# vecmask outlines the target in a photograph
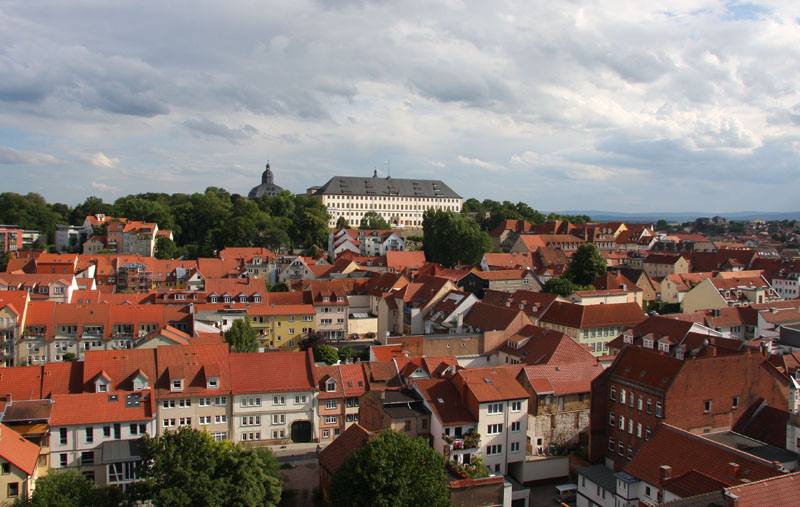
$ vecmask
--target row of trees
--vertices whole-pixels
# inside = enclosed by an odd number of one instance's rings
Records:
[[[268,448],[245,448],[227,441],[217,442],[206,432],[180,427],[177,432],[143,438],[138,442],[142,460],[137,471],[140,481],[130,485],[125,492],[115,487],[97,488],[77,469],[51,472],[38,480],[32,497],[18,499],[15,506],[46,507],[82,507],[88,505],[103,507],[143,505],[166,506],[277,506],[281,500],[282,479],[278,462]],[[368,443],[349,454],[329,484],[331,503],[335,506],[369,506],[388,507],[398,505],[450,506],[444,457],[436,451],[423,438],[410,439],[404,434],[387,430],[374,436]]]
[[[286,191],[274,197],[265,196],[257,200],[252,200],[216,187],[209,187],[202,193],[182,194],[148,193],[124,196],[110,204],[97,197],[90,197],[73,208],[61,203],[48,204],[40,194],[31,193],[24,196],[10,192],[0,193],[0,223],[14,224],[26,229],[35,229],[46,232],[50,241],[54,241],[55,226],[59,224],[81,225],[86,216],[100,213],[111,216],[158,223],[160,229],[172,229],[179,255],[189,258],[212,256],[214,252],[229,246],[256,246],[277,250],[295,248],[325,247],[327,240],[329,215],[319,199],[304,195],[295,195]]]
[[[577,224],[582,224],[591,221],[590,217],[583,215],[562,215],[551,213],[546,215],[532,208],[524,202],[513,203],[509,201],[498,202],[488,199],[481,202],[474,198],[470,198],[465,201],[462,209],[464,213],[473,215],[483,230],[491,231],[506,219],[514,219],[525,220],[533,224],[540,224],[547,221],[560,220],[567,220]]]

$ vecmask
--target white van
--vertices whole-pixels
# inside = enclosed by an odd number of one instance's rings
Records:
[[[553,500],[558,503],[563,503],[572,502],[576,501],[577,493],[578,488],[576,484],[571,483],[567,484],[562,484],[555,487],[553,493]]]

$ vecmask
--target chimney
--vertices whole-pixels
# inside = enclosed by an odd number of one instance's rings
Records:
[[[460,334],[461,333],[463,332],[463,312],[457,315],[457,327],[456,332]]]
[[[736,479],[740,466],[738,463],[729,462],[727,468],[728,477],[732,479]]]
[[[672,478],[672,468],[667,465],[663,465],[659,467],[659,472],[660,482],[663,482]]]
[[[762,341],[760,345],[760,349],[762,354],[765,358],[768,358],[770,354],[770,348],[768,343],[764,341]]]
[[[726,490],[723,494],[723,503],[724,507],[739,507],[739,498],[734,494]]]

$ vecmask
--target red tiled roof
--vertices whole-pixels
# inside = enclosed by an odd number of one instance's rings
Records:
[[[477,422],[477,417],[470,412],[466,405],[462,402],[460,394],[451,379],[420,379],[415,381],[415,386],[423,397],[427,400],[429,405],[443,425],[468,424]]]
[[[517,382],[516,377],[522,367],[498,366],[500,367],[490,367],[472,368],[461,370],[453,377],[455,384],[469,390],[480,403],[515,399],[528,398],[528,392]]]
[[[406,268],[418,268],[426,262],[424,251],[386,251],[387,266],[394,269],[397,271],[401,271]]]
[[[372,434],[357,423],[353,423],[344,432],[320,452],[319,461],[320,466],[326,470],[332,475],[335,474],[342,465],[351,452],[366,445],[370,439]]]
[[[35,469],[37,464],[40,451],[40,447],[24,438],[10,427],[4,424],[0,424],[0,457],[8,461],[28,475],[33,475]]]
[[[596,327],[634,326],[646,319],[640,306],[636,303],[618,303],[598,305],[581,305],[555,301],[541,317],[541,321],[573,328],[581,329],[598,328]]]
[[[626,347],[617,357],[613,365],[609,368],[611,377],[618,377],[636,385],[662,392],[666,392],[686,362],[672,357],[663,355],[651,350],[632,347]]]
[[[0,395],[11,394],[12,400],[30,400],[41,399],[42,377],[42,366],[23,366],[21,367],[10,367],[0,368]]]
[[[309,350],[304,352],[295,352],[285,351],[265,353],[230,353],[230,362],[231,388],[233,394],[270,392],[309,391],[316,390],[312,367],[313,361],[313,353]]]
[[[55,395],[62,394],[77,394],[83,392],[83,373],[84,361],[76,362],[48,362],[43,365],[42,398],[51,398]]]
[[[737,486],[726,488],[727,492],[736,496],[739,500],[739,505],[750,507],[775,507],[783,505],[790,505],[796,503],[800,489],[800,472],[795,472]]]
[[[730,447],[718,443],[667,424],[662,424],[655,432],[653,436],[622,470],[658,488],[661,484],[659,472],[661,466],[666,465],[671,467],[673,477],[679,477],[693,470],[697,471],[711,478],[730,486],[742,484],[743,482],[757,481],[784,474],[777,465]],[[735,463],[740,466],[735,477],[731,476],[729,463]]]
[[[214,345],[197,345],[191,344],[185,346],[179,345],[163,346],[156,348],[156,358],[158,370],[158,379],[156,383],[156,391],[160,397],[200,396],[230,393],[231,388],[228,344]],[[206,379],[203,373],[203,365],[216,363],[220,373],[218,389],[207,389]],[[181,377],[176,376],[173,378],[185,378],[183,391],[173,393],[170,389],[170,375],[177,375],[174,371],[182,371]]]
[[[551,364],[531,365],[524,368],[526,377],[538,394],[554,394],[558,396],[570,394],[591,392],[591,382],[603,371],[603,367],[598,363],[592,364],[582,363],[559,364]]]
[[[514,280],[523,278],[532,271],[525,269],[508,269],[506,270],[480,271],[473,272],[473,274],[484,280]]]
[[[682,498],[685,498],[714,491],[722,490],[726,484],[695,470],[691,470],[685,474],[668,480],[663,482],[663,488]]]
[[[395,357],[399,355],[404,355],[403,350],[403,346],[400,344],[391,344],[389,345],[374,345],[370,347],[371,354],[374,356],[376,361],[391,361]]]
[[[543,364],[594,363],[598,361],[585,346],[579,344],[563,333],[554,330],[533,325],[527,325],[509,339],[509,342],[523,343],[514,347],[507,344],[499,349],[505,353],[519,358],[522,364]]]
[[[475,330],[485,331],[492,330],[506,330],[521,312],[517,309],[505,308],[487,304],[480,302],[476,302],[470,309],[464,318],[463,323]]]
[[[154,397],[148,393],[144,393],[139,406],[127,406],[125,393],[112,394],[104,393],[83,393],[79,394],[53,395],[54,404],[51,412],[50,427],[84,424],[91,424],[134,421],[144,421],[154,418]]]
[[[124,350],[108,350],[86,351],[83,363],[83,382],[85,392],[94,392],[95,387],[93,383],[101,372],[105,372],[110,380],[110,392],[125,391],[133,391],[133,381],[139,371],[143,372],[150,380],[149,388],[154,388],[152,384],[157,377],[156,358],[156,349],[126,349]]]

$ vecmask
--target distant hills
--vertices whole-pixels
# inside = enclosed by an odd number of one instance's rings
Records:
[[[698,218],[720,216],[730,220],[743,221],[754,219],[762,219],[767,221],[780,220],[800,220],[800,211],[780,212],[768,212],[746,211],[727,213],[714,213],[689,211],[685,212],[645,213],[632,213],[601,211],[569,210],[554,212],[565,215],[588,215],[596,222],[610,222],[617,221],[638,223],[655,222],[661,219],[671,222],[682,222],[693,221]]]

